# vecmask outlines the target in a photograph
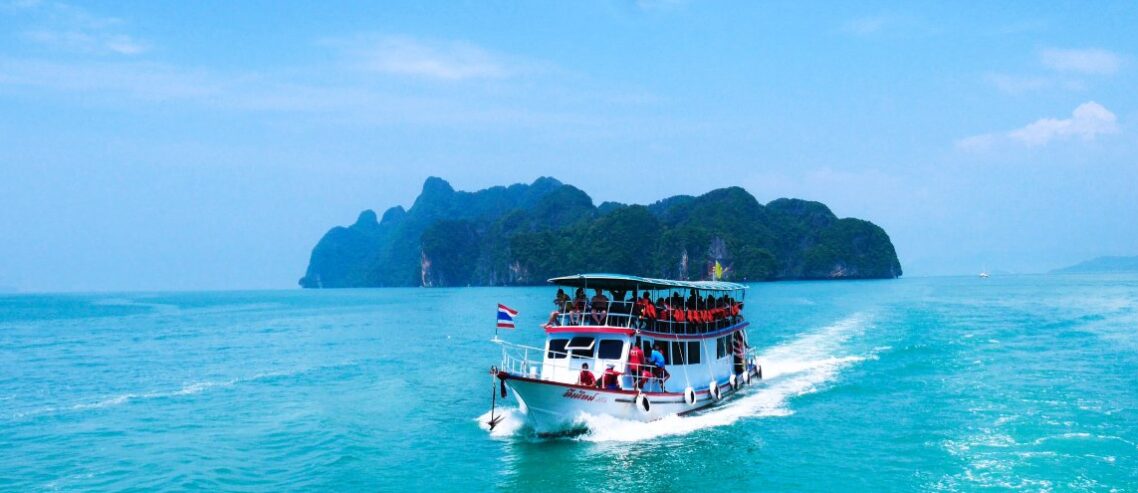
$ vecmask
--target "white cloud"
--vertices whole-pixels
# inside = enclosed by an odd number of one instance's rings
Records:
[[[505,57],[464,41],[426,41],[403,36],[362,36],[349,39],[332,41],[327,43],[342,48],[351,59],[354,66],[363,70],[381,73],[444,80],[493,79],[505,78],[517,74],[520,69],[507,61]]]
[[[1116,115],[1098,103],[1091,101],[1079,105],[1072,113],[1071,117],[1066,119],[1048,118],[1040,119],[1021,128],[1004,133],[990,133],[971,136],[957,140],[955,144],[957,148],[963,151],[977,152],[987,150],[1003,143],[1014,143],[1034,147],[1045,145],[1053,141],[1078,138],[1085,142],[1092,141],[1102,135],[1115,134],[1120,132]]]
[[[1042,64],[1051,69],[1062,72],[1072,72],[1084,74],[1093,74],[1108,75],[1117,72],[1122,62],[1122,57],[1110,51],[1099,49],[1045,49],[1038,54]]]
[[[1044,145],[1053,140],[1071,137],[1078,137],[1085,141],[1090,141],[1101,135],[1118,133],[1119,129],[1114,114],[1101,105],[1093,101],[1084,103],[1076,108],[1069,119],[1044,118],[1009,133],[1008,136],[1030,146]]]

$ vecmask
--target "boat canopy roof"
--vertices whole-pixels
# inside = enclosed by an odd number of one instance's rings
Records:
[[[639,289],[644,290],[682,288],[709,291],[732,291],[748,289],[744,284],[716,281],[683,281],[649,278],[619,274],[599,273],[590,273],[566,276],[549,279],[550,283],[561,286],[604,289],[608,290],[615,289]]]

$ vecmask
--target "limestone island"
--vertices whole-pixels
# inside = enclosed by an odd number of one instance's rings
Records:
[[[371,210],[364,210],[352,226],[331,228],[315,246],[305,275],[298,281],[302,288],[491,286],[540,284],[566,272],[614,272],[651,277],[686,280],[715,279],[737,281],[763,281],[820,279],[890,279],[903,275],[900,264],[887,232],[867,220],[837,217],[822,203],[783,197],[763,205],[741,187],[717,189],[697,197],[678,195],[645,206],[608,202],[598,205],[582,190],[546,176],[531,183],[492,187],[475,192],[456,191],[444,179],[430,177],[410,209],[391,207],[380,218]]]

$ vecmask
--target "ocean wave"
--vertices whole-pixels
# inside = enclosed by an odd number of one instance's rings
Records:
[[[211,389],[232,387],[241,383],[254,382],[278,378],[286,378],[324,369],[341,367],[356,364],[350,361],[341,363],[314,366],[291,370],[257,373],[247,377],[238,377],[222,380],[206,380],[189,382],[174,390],[170,390],[146,392],[130,392],[110,396],[94,401],[82,402],[60,407],[54,406],[45,407],[31,411],[19,413],[14,413],[9,417],[14,420],[37,417],[43,415],[50,415],[68,412],[78,412],[117,407],[131,402],[156,399],[184,397],[201,393]]]

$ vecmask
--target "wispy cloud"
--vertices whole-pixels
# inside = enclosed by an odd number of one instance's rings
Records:
[[[885,27],[894,21],[891,16],[883,15],[874,15],[855,18],[847,21],[841,26],[841,31],[845,33],[861,36],[866,36],[880,32]]]
[[[1048,68],[1062,72],[1071,72],[1092,75],[1108,75],[1116,73],[1122,64],[1122,57],[1112,52],[1101,49],[1046,49],[1039,52],[1040,62]]]
[[[1082,91],[1087,89],[1091,76],[1101,76],[1115,74],[1123,64],[1123,57],[1115,53],[1101,49],[1044,49],[1037,53],[1038,62],[1044,70],[1040,70],[1034,75],[1017,75],[1002,73],[989,73],[984,76],[985,81],[1003,92],[1014,95],[1050,90]]]
[[[467,41],[453,41],[425,40],[402,36],[384,36],[363,35],[350,38],[333,40],[325,43],[340,49],[346,56],[353,67],[365,71],[403,76],[455,81],[474,79],[502,79],[521,73],[524,69],[504,55],[492,52]]]
[[[137,55],[148,51],[148,46],[128,35],[98,32],[33,30],[24,32],[22,37],[26,40],[42,45],[66,51],[79,53],[104,54]]]
[[[7,10],[22,14],[29,19],[31,26],[20,32],[20,39],[55,50],[86,54],[138,55],[149,50],[149,45],[124,31],[124,22],[119,18],[97,15],[81,8],[61,2],[24,0],[6,4]]]
[[[885,35],[926,35],[938,33],[940,29],[919,17],[907,14],[889,13],[863,16],[849,19],[842,23],[838,30],[842,33],[858,37],[873,37]]]
[[[1075,78],[1048,76],[1023,76],[999,73],[989,73],[984,76],[985,81],[994,86],[1001,91],[1013,95],[1017,95],[1053,89],[1060,89],[1074,91],[1081,91],[1086,89],[1086,83]]]
[[[989,133],[967,137],[956,141],[956,147],[961,150],[973,152],[988,150],[1003,144],[1011,143],[1034,147],[1046,145],[1053,141],[1077,138],[1085,142],[1093,141],[1103,135],[1120,133],[1116,115],[1103,106],[1093,101],[1089,101],[1075,108],[1070,118],[1042,118],[1023,127],[1003,133]]]

